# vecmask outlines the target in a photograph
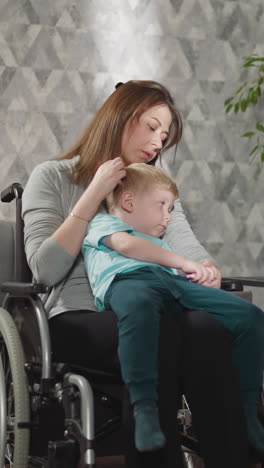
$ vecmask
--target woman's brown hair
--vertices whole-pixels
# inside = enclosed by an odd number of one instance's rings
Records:
[[[181,117],[168,90],[162,85],[153,81],[130,81],[119,86],[105,102],[96,114],[90,123],[76,142],[67,153],[58,159],[70,159],[78,155],[80,157],[74,168],[72,176],[74,182],[86,186],[89,184],[99,166],[106,161],[121,155],[121,147],[122,137],[125,126],[128,121],[132,123],[138,121],[142,114],[147,110],[152,107],[163,104],[168,106],[172,116],[172,123],[171,123],[168,136],[164,143],[162,150],[170,148],[180,141],[182,134],[182,122]]]

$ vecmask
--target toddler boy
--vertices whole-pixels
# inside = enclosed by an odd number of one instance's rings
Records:
[[[259,308],[239,297],[221,290],[201,285],[213,275],[211,269],[171,251],[162,238],[168,225],[175,200],[178,196],[177,186],[161,169],[145,164],[132,164],[126,168],[126,176],[106,200],[108,213],[100,213],[89,223],[88,230],[82,249],[88,276],[95,298],[95,304],[99,310],[111,309],[116,313],[118,320],[119,346],[118,350],[123,380],[127,385],[134,410],[135,424],[135,444],[139,451],[157,450],[165,444],[165,437],[160,427],[157,406],[157,364],[160,315],[164,313],[183,314],[185,310],[195,309],[204,310],[211,314],[234,334],[234,360],[239,374],[242,399],[244,406],[250,442],[257,451],[264,454],[264,431],[257,417],[257,407],[259,392],[262,382],[262,356],[264,329],[264,314]],[[151,295],[155,297],[156,308],[150,307],[148,299]],[[180,276],[177,269],[181,270],[186,276]]]

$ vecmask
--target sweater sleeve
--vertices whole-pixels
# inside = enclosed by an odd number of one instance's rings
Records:
[[[190,259],[195,261],[200,262],[207,260],[213,261],[212,257],[208,253],[200,243],[193,232],[189,223],[186,218],[183,208],[179,199],[177,199],[174,204],[174,209],[171,214],[171,218],[164,240],[169,246],[173,251]]]
[[[45,162],[34,169],[25,188],[22,199],[22,214],[24,221],[24,226],[25,249],[28,262],[34,277],[38,281],[52,287],[66,277],[76,258],[63,249],[57,241],[51,236],[62,223],[66,217],[63,211],[61,182],[56,171],[52,171],[50,166]]]

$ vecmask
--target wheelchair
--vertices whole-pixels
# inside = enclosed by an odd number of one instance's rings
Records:
[[[16,199],[16,223],[1,222],[1,230],[5,230],[5,244],[0,246],[4,266],[1,274],[0,311],[0,467],[29,468],[92,468],[96,465],[97,457],[107,455],[123,455],[124,445],[122,426],[122,405],[124,390],[118,366],[114,367],[112,372],[104,372],[52,361],[52,354],[48,324],[44,307],[40,297],[48,291],[47,286],[32,282],[32,276],[25,257],[23,235],[23,222],[21,216],[21,198],[23,190],[20,184],[15,183],[2,192],[1,199],[4,203]],[[183,397],[182,407],[176,416],[180,429],[182,449],[186,468],[193,468],[200,465],[199,443],[192,431],[191,414],[187,400]],[[231,291],[243,291],[243,283],[255,286],[264,286],[264,278],[252,279],[235,278],[222,280],[225,288]],[[250,292],[244,292],[248,299],[250,299]]]
[[[8,466],[17,468],[36,467],[62,468],[85,467],[95,467],[95,449],[100,445],[99,455],[118,455],[123,453],[121,423],[123,386],[118,367],[114,368],[112,373],[102,372],[61,363],[53,363],[48,324],[45,311],[39,295],[46,293],[48,289],[45,285],[32,283],[31,276],[25,257],[23,243],[23,224],[21,216],[21,198],[23,190],[19,184],[14,184],[2,193],[2,201],[9,202],[16,198],[16,224],[1,222],[1,229],[5,243],[1,248],[2,259],[0,308],[0,384],[0,467]],[[95,413],[98,421],[95,425]],[[100,442],[108,438],[106,443]],[[90,384],[93,380],[93,390]],[[2,282],[3,279],[12,280]]]

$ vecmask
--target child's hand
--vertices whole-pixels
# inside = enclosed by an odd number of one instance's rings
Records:
[[[212,281],[214,274],[213,269],[209,267],[207,267],[197,262],[189,260],[185,260],[181,266],[182,272],[186,273],[186,277],[193,282],[196,282],[200,284],[209,283]]]

